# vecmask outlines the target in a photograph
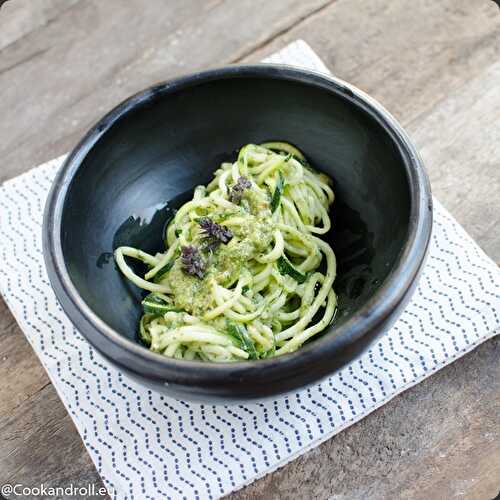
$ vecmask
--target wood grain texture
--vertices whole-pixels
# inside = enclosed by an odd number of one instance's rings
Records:
[[[500,262],[500,157],[498,145],[500,141],[500,61],[487,68],[457,90],[450,94],[416,122],[411,123],[409,129],[427,166],[434,194],[446,205],[458,220],[496,262]]]
[[[434,193],[495,260],[500,263],[500,150],[500,62],[500,11],[490,0],[393,0],[284,0],[279,2],[212,0],[205,2],[90,0],[12,0],[0,9],[0,130],[0,182],[70,149],[89,125],[118,102],[143,87],[181,73],[236,61],[256,61],[299,37],[305,39],[335,73],[378,98],[408,129],[422,154],[431,177]],[[494,498],[500,489],[500,340],[493,339],[303,457],[235,494],[234,498],[300,498],[367,499]],[[0,298],[0,483],[11,479],[28,485],[100,482],[71,421],[37,359]]]
[[[85,487],[91,484],[101,487],[102,483],[88,454],[84,448],[72,421],[65,409],[52,385],[46,385],[43,389],[32,396],[8,414],[2,414],[0,421],[0,461],[0,483],[20,484],[31,487],[43,484],[53,487],[68,487],[71,483],[75,487]]]
[[[61,11],[74,5],[78,0],[45,0],[42,2],[23,2],[11,1],[4,3],[0,1],[0,8],[2,6],[1,17],[9,21],[1,23],[0,38],[0,50],[15,42],[35,30],[44,26],[60,15]]]
[[[8,309],[4,301],[0,297],[0,381],[0,416],[11,414],[16,408],[50,383],[47,375],[34,352],[30,349],[28,343]]]

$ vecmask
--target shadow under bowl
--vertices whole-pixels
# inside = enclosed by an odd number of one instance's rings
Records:
[[[46,205],[43,231],[45,260],[52,285],[65,312],[88,341],[121,370],[147,386],[183,399],[226,403],[273,396],[307,386],[340,369],[359,355],[395,321],[410,297],[425,259],[432,223],[431,193],[422,162],[404,131],[380,105],[359,90],[335,78],[289,67],[266,65],[228,67],[190,75],[151,87],[125,101],[100,120],[74,149],[56,177]],[[125,280],[112,261],[112,251],[123,243],[153,252],[163,250],[162,229],[175,208],[189,198],[195,185],[207,183],[222,161],[233,158],[238,148],[249,142],[257,143],[270,140],[286,140],[301,148],[314,167],[332,177],[336,199],[331,214],[334,228],[326,236],[338,259],[338,277],[333,287],[339,296],[339,310],[334,324],[295,353],[265,360],[220,364],[170,359],[150,351],[138,343],[136,331],[141,312],[141,291]]]

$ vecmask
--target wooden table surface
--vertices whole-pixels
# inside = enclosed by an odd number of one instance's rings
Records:
[[[299,37],[307,41],[337,76],[353,83],[383,103],[408,130],[422,154],[430,176],[434,194],[498,264],[500,257],[500,10],[491,0],[277,0],[187,0],[183,1],[153,0],[10,0],[0,10],[0,182],[69,150],[85,130],[101,115],[133,92],[178,74],[229,63],[258,60]],[[234,498],[434,499],[449,498],[493,499],[500,491],[500,341],[497,337],[398,397],[374,413],[302,457],[235,494]],[[0,300],[0,481],[57,486],[102,484],[74,426],[40,364],[3,301]]]

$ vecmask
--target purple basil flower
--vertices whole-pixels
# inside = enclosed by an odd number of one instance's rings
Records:
[[[197,247],[191,246],[183,246],[181,249],[181,260],[183,264],[183,270],[188,274],[199,277],[199,278],[203,278],[205,270],[205,263]]]
[[[252,186],[251,181],[246,178],[247,177],[240,176],[235,184],[232,186],[229,197],[231,202],[237,204],[241,201],[243,193],[246,189],[248,189]]]
[[[204,240],[203,248],[209,251],[213,251],[222,243],[227,244],[232,239],[233,235],[231,231],[225,226],[218,224],[214,222],[210,219],[206,217],[201,219],[198,223],[202,229]]]

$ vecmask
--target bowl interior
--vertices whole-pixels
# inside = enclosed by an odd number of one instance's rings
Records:
[[[390,135],[381,124],[352,102],[348,95],[289,80],[257,77],[230,77],[220,80],[199,81],[174,92],[164,89],[122,116],[103,134],[84,159],[69,187],[65,201],[62,220],[62,244],[65,261],[72,281],[90,308],[111,327],[129,339],[136,339],[137,323],[141,313],[139,301],[144,294],[124,278],[114,265],[111,252],[119,245],[132,245],[153,253],[163,250],[162,234],[165,223],[172,215],[174,209],[189,198],[195,185],[208,182],[221,161],[234,158],[238,148],[246,143],[270,140],[285,140],[300,146],[314,167],[333,177],[336,200],[332,208],[333,228],[326,237],[335,251],[338,261],[338,276],[334,287],[339,295],[339,310],[335,324],[340,324],[352,316],[384,282],[394,265],[407,237],[410,211],[410,192],[403,159]]]

